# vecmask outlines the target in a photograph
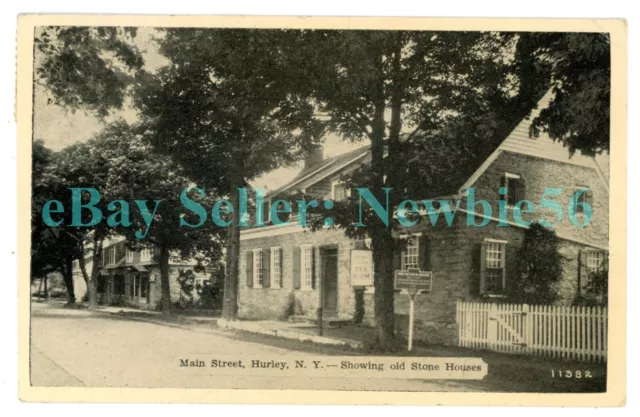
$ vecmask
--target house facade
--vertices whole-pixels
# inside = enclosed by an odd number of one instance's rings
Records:
[[[124,239],[108,241],[102,249],[102,263],[99,267],[98,291],[98,300],[99,304],[123,305],[149,309],[156,309],[161,299],[160,268],[158,257],[159,249],[153,246],[143,246],[136,250],[129,249]],[[205,272],[195,272],[196,262],[186,262],[175,256],[171,256],[169,264],[169,270],[171,301],[176,302],[186,295],[182,293],[178,278],[181,272],[194,271],[196,283],[202,284],[207,278]],[[74,281],[86,288],[82,274],[77,259],[73,266]],[[85,260],[87,274],[91,273],[93,266],[92,256],[90,254]]]
[[[606,258],[608,249],[609,190],[607,170],[594,159],[577,154],[570,157],[567,150],[543,134],[536,138],[529,137],[530,121],[535,115],[528,119],[522,120],[491,154],[475,168],[462,184],[454,184],[445,198],[452,208],[460,201],[453,223],[449,226],[442,217],[433,225],[425,211],[416,225],[406,229],[396,237],[407,241],[405,247],[395,255],[395,270],[418,269],[432,272],[432,290],[416,297],[414,337],[430,343],[457,344],[456,301],[501,301],[516,267],[517,253],[522,244],[528,221],[544,219],[551,223],[561,242],[560,253],[565,259],[562,278],[557,284],[558,303],[569,305],[585,291],[589,273],[599,268]],[[323,230],[312,232],[292,222],[286,225],[273,225],[241,231],[241,245],[239,299],[239,317],[250,319],[285,319],[295,316],[314,317],[321,303],[325,316],[349,319],[355,314],[354,266],[352,262],[368,245],[367,241],[348,239],[342,230]],[[341,175],[369,161],[369,149],[365,147],[347,154],[310,162],[293,181],[269,195],[273,202],[279,194],[296,190],[317,198],[340,200],[350,193],[339,180]],[[404,333],[408,328],[409,296],[397,292],[394,299],[397,332]],[[364,293],[365,324],[373,324],[373,287],[368,287]],[[575,215],[569,215],[569,205],[579,191],[578,202],[587,204],[593,209],[587,225],[584,204],[576,205]],[[475,201],[484,200],[490,203],[490,211],[480,204],[468,206],[469,188],[474,188]],[[515,202],[528,200],[535,204],[535,212],[515,207]],[[506,216],[500,215],[500,204],[504,204]],[[514,221],[515,212],[522,217],[522,221]],[[470,221],[483,227],[469,226]],[[497,193],[502,186],[507,193]],[[373,265],[366,266],[372,272]]]

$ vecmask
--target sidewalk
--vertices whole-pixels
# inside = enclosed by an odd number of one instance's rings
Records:
[[[314,343],[337,346],[342,346],[354,349],[363,349],[363,339],[355,339],[336,331],[340,329],[328,328],[323,328],[323,335],[319,335],[318,326],[311,324],[285,322],[281,321],[230,321],[218,319],[218,326],[225,329],[229,329],[245,331],[271,336],[301,341],[309,341]]]

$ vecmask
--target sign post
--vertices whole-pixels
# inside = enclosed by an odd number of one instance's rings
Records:
[[[412,350],[413,341],[414,315],[414,305],[415,297],[420,293],[424,291],[431,291],[432,281],[432,271],[422,271],[418,269],[411,269],[407,270],[395,270],[395,277],[394,286],[396,290],[400,290],[404,293],[409,295],[410,299],[409,310],[408,348],[408,352]]]

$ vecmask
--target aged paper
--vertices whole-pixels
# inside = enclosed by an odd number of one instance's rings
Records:
[[[17,106],[19,163],[19,384],[21,400],[53,402],[157,402],[622,406],[626,395],[626,170],[627,34],[622,20],[175,16],[25,15],[19,17]]]

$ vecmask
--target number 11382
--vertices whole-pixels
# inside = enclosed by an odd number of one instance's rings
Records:
[[[561,370],[551,369],[551,378],[574,379],[588,379],[593,378],[592,374],[590,370]]]

